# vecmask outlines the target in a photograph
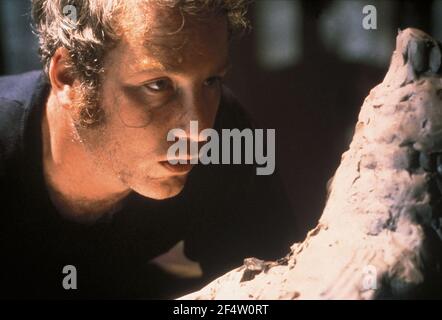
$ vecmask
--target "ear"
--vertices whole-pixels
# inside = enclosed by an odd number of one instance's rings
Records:
[[[69,69],[68,64],[69,55],[67,50],[64,48],[58,48],[52,57],[49,68],[49,78],[53,92],[58,100],[60,106],[68,109],[71,107],[72,103],[75,93],[74,87],[76,83],[75,79]]]

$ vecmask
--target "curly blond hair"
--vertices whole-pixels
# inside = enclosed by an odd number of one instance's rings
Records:
[[[39,51],[45,72],[48,72],[50,61],[56,50],[62,46],[69,52],[70,62],[69,68],[74,75],[80,78],[89,105],[89,109],[81,111],[85,122],[91,124],[97,121],[97,117],[101,114],[96,105],[97,96],[91,92],[96,92],[100,83],[100,75],[103,71],[104,59],[107,52],[116,46],[121,38],[120,27],[121,23],[119,19],[129,3],[134,4],[126,0],[32,0],[32,13],[34,24],[34,28],[39,38]],[[248,21],[245,16],[250,0],[136,0],[135,3],[146,3],[165,6],[178,9],[185,14],[198,17],[210,14],[225,15],[228,22],[229,31],[232,36],[242,34],[248,27]]]

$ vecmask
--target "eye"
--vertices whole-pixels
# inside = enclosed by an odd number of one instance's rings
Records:
[[[204,85],[211,87],[217,85],[221,84],[223,79],[219,76],[213,76],[215,77],[211,77],[206,80],[205,79]]]
[[[172,88],[172,83],[167,79],[159,79],[144,84],[143,86],[150,91],[154,93],[159,93],[165,91],[166,91]]]

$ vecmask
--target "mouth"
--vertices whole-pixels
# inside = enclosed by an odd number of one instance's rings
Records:
[[[169,163],[168,161],[160,161],[159,163],[169,171],[174,173],[183,174],[190,172],[194,165],[192,164],[179,164],[179,163],[174,165]]]

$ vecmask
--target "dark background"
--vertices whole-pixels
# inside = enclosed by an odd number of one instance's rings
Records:
[[[442,37],[442,0],[426,1],[334,0],[324,1],[282,0],[256,0],[248,14],[253,26],[252,31],[240,41],[234,41],[232,48],[233,68],[227,82],[251,114],[259,128],[275,128],[277,147],[276,162],[288,195],[299,218],[299,230],[305,231],[315,224],[324,206],[326,181],[332,176],[340,161],[341,155],[348,146],[361,104],[371,88],[381,82],[387,70],[398,29],[409,27],[418,27],[441,41]],[[0,0],[0,74],[12,74],[40,68],[37,52],[37,41],[30,26],[30,0]],[[366,5],[374,5],[377,10],[377,30],[365,30],[362,26],[363,15],[362,8]]]

